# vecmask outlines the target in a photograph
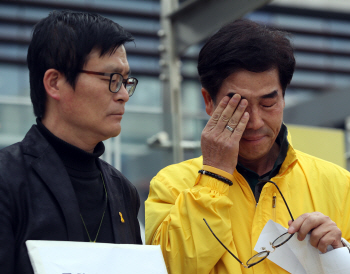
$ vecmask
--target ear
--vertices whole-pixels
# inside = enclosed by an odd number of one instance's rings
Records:
[[[206,108],[206,113],[210,116],[211,116],[215,109],[215,106],[213,101],[208,91],[204,88],[201,89],[201,90],[204,100]]]
[[[60,100],[60,86],[64,77],[63,76],[60,72],[55,69],[48,69],[45,73],[43,78],[43,82],[47,95],[56,100]]]

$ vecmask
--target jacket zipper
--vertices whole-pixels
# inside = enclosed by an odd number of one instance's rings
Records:
[[[272,205],[272,219],[275,223],[276,221],[276,193],[273,194]]]

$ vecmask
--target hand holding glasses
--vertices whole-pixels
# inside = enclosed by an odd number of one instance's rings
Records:
[[[246,265],[235,256],[219,239],[212,230],[209,225],[205,219],[203,219],[206,224],[211,232],[214,236],[225,249],[245,268],[249,268],[259,263],[268,257],[269,254],[273,252],[276,248],[281,246],[291,239],[291,237],[295,234],[290,234],[287,232],[283,234],[270,243],[273,249],[273,251],[271,251],[265,250],[256,254],[252,257],[246,262]],[[294,221],[294,219],[289,208],[283,195],[277,185],[273,181],[267,180],[258,180],[262,182],[271,183],[275,185],[281,195],[291,217],[292,221]]]

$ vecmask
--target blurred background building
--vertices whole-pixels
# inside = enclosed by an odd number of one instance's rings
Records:
[[[105,142],[106,152],[102,157],[122,171],[139,190],[142,205],[148,194],[150,180],[162,168],[174,162],[174,151],[172,147],[174,136],[178,133],[180,140],[178,144],[183,152],[179,158],[187,159],[201,155],[200,146],[200,134],[208,119],[205,111],[196,69],[197,56],[203,41],[188,46],[174,66],[180,67],[180,95],[174,99],[165,82],[169,81],[166,69],[169,65],[164,57],[168,49],[164,39],[168,33],[161,18],[162,8],[160,0],[57,0],[0,0],[0,149],[22,139],[35,120],[29,96],[29,78],[26,63],[26,55],[33,25],[53,10],[69,9],[79,11],[96,12],[117,22],[133,34],[136,42],[126,45],[132,76],[139,78],[139,84],[135,93],[126,106],[126,112],[122,121],[122,132],[120,136]],[[309,0],[297,1],[278,0],[270,2],[254,0],[249,1],[233,0],[237,8],[233,11],[231,20],[241,16],[290,32],[297,62],[296,70],[291,85],[287,88],[286,99],[285,122],[298,125],[324,127],[346,134],[347,128],[347,118],[350,114],[350,17],[350,5],[347,0],[328,1],[324,0],[313,1]],[[218,0],[189,0],[178,3],[179,7],[188,6],[186,12],[197,12],[198,8],[205,9],[208,4],[226,2]],[[341,157],[346,159],[344,134],[339,139],[327,140],[321,145],[332,150],[336,142],[341,143],[343,149]],[[208,24],[212,24],[220,15],[220,9],[213,8],[206,19]],[[182,114],[176,118],[180,128],[174,127],[174,100],[175,107]],[[253,11],[250,5],[244,11],[242,3],[255,3]],[[144,222],[144,210],[142,206],[139,218]],[[175,13],[174,17],[181,16],[181,12]],[[172,11],[181,10],[174,6]],[[173,0],[163,1],[172,4]]]

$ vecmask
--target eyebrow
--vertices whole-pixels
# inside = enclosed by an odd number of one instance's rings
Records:
[[[105,69],[105,70],[112,71],[115,73],[119,73],[122,74],[122,70],[120,68],[113,66],[107,66]],[[126,73],[127,77],[128,76],[131,74],[131,70],[129,69]]]
[[[272,92],[261,96],[260,98],[263,99],[269,99],[277,97],[278,93],[278,92],[279,91],[276,90],[272,91]],[[237,93],[231,92],[229,93],[225,96],[229,96],[231,98]],[[241,96],[241,99],[247,99],[243,96]]]
[[[279,91],[275,90],[270,93],[266,94],[262,96],[261,95],[261,99],[269,99],[277,97],[278,93],[278,92]]]
[[[229,96],[231,98],[237,93],[231,92],[229,93],[225,96]],[[246,97],[242,96],[241,95],[241,100],[244,99],[246,99]]]

